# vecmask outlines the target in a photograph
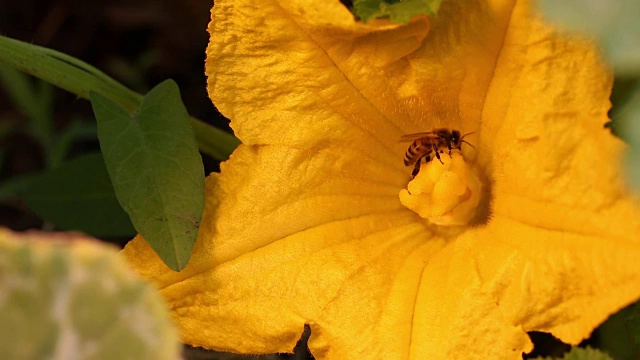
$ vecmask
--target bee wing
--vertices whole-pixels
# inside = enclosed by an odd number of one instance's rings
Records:
[[[439,138],[439,136],[432,132],[421,132],[419,133],[415,133],[402,135],[399,140],[399,142],[407,142],[412,141],[423,138],[434,139],[434,140]]]

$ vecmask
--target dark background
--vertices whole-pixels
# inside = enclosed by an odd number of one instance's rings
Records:
[[[191,115],[230,132],[227,120],[218,113],[207,96],[204,70],[205,51],[208,40],[207,26],[210,16],[211,0],[95,0],[91,1],[69,0],[0,0],[0,34],[13,38],[54,49],[80,59],[96,67],[132,89],[143,94],[165,79],[171,78],[177,82],[184,102]],[[0,123],[9,124],[19,130],[0,139],[3,161],[0,167],[0,183],[20,175],[42,171],[44,166],[43,148],[25,131],[28,120],[10,100],[4,89],[0,87]],[[72,120],[95,122],[89,102],[59,89],[54,89],[53,104],[54,129],[61,132]],[[17,230],[42,227],[43,223],[19,201],[0,202],[0,225]],[[75,143],[67,160],[89,151],[98,151],[98,140]],[[218,163],[204,155],[206,173],[218,170]]]
[[[212,0],[96,0],[92,1],[66,0],[53,1],[37,0],[3,0],[0,4],[0,31],[4,35],[55,49],[90,63],[142,94],[166,78],[172,78],[179,84],[185,103],[191,114],[202,119],[216,119],[217,115],[206,95],[204,69],[205,50],[208,40],[207,27]],[[67,110],[64,102],[60,101],[58,110],[63,113]]]

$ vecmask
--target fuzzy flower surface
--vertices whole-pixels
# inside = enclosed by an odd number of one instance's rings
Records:
[[[591,41],[564,34],[546,24],[528,1],[488,0],[444,1],[436,18],[415,17],[406,25],[381,20],[360,24],[339,1],[285,0],[217,0],[213,8],[206,67],[209,94],[243,143],[207,182],[207,201],[201,229],[189,265],[177,274],[166,267],[140,236],[129,243],[123,252],[139,273],[155,282],[170,305],[185,343],[206,348],[243,353],[291,352],[306,323],[312,328],[308,347],[317,359],[521,359],[521,353],[533,350],[527,331],[547,331],[567,343],[577,344],[612,313],[640,298],[640,206],[626,189],[619,165],[625,146],[605,129],[612,78]],[[398,141],[403,135],[442,129],[458,129],[469,143],[423,165],[414,180],[402,160],[410,143]]]

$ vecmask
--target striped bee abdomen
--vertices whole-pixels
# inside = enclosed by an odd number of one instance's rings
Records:
[[[413,165],[422,157],[430,154],[433,150],[433,146],[430,141],[426,141],[426,142],[422,139],[418,139],[412,143],[407,150],[405,154],[404,163],[405,166]]]

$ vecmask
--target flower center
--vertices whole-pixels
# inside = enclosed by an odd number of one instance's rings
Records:
[[[441,155],[442,163],[436,159],[422,165],[419,172],[414,179],[409,182],[407,188],[400,191],[399,195],[401,203],[435,225],[448,226],[456,226],[465,225],[472,221],[476,213],[480,201],[482,185],[475,171],[465,161],[463,156],[458,150],[454,150],[451,155],[445,154]]]

